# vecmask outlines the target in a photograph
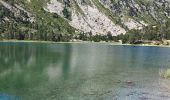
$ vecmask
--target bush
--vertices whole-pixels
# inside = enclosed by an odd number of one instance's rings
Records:
[[[72,16],[71,12],[69,12],[69,10],[65,7],[62,12],[63,12],[63,14],[65,17],[66,18],[70,20],[71,20],[71,16]]]
[[[170,78],[170,69],[167,69],[163,74],[162,76],[165,78]]]

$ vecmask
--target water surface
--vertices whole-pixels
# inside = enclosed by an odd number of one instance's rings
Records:
[[[170,67],[170,48],[150,47],[117,46],[101,44],[77,44],[37,43],[9,43],[4,42],[0,44],[0,100],[170,100],[170,93],[167,87],[169,83],[170,84],[168,79],[164,79],[160,77],[160,72]]]

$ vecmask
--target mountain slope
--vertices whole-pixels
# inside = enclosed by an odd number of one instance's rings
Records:
[[[56,14],[49,13],[47,12],[43,9],[43,5],[45,4],[45,1],[37,0],[31,0],[34,2],[30,2],[21,0],[14,1],[12,2],[6,1],[3,3],[4,1],[1,0],[0,2],[1,6],[0,4],[1,9],[0,10],[2,14],[1,15],[1,25],[4,30],[0,30],[3,32],[0,32],[2,34],[1,37],[4,38],[13,38],[26,39],[45,40],[56,40],[60,37],[57,37],[64,34],[74,34],[76,29],[70,26],[67,21],[62,18]],[[11,7],[9,7],[5,6],[5,4],[9,4],[7,5]],[[31,18],[29,17],[30,15],[28,14],[31,14]],[[9,29],[12,32],[8,32]],[[29,20],[32,18],[34,20]],[[12,28],[13,30],[10,29]],[[13,35],[15,36],[10,36]]]
[[[78,33],[92,33],[92,35],[98,34],[103,35],[112,34],[110,35],[115,36],[129,32],[131,30],[142,30],[146,27],[153,26],[153,27],[165,24],[169,21],[170,15],[170,0],[24,0],[26,1],[20,0],[0,0],[1,13],[0,14],[1,22],[1,26],[5,27],[3,26],[11,24],[9,28],[15,29],[20,32],[9,32],[6,30],[1,30],[1,34],[7,34],[12,35],[15,33],[20,35],[24,35],[24,38],[32,39],[53,40],[58,40],[66,35],[70,36],[71,34]],[[4,13],[4,10],[10,13]],[[13,9],[10,10],[10,5]],[[5,35],[0,36],[4,38]],[[12,36],[6,36],[11,37]],[[6,28],[1,28],[4,29]]]
[[[106,34],[109,31],[114,35],[122,33],[126,33],[124,29],[128,28],[129,29],[142,29],[143,26],[152,25],[159,23],[161,23],[164,21],[169,20],[170,8],[169,1],[161,0],[73,0],[71,1],[67,0],[61,1],[63,0],[51,0],[47,5],[46,10],[52,13],[56,13],[63,17],[63,12],[62,14],[63,9],[67,9],[72,13],[71,20],[70,24],[78,29],[85,31],[92,31],[92,33],[102,33]],[[69,6],[67,6],[67,2]]]

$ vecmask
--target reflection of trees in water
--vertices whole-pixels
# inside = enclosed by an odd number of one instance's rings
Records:
[[[29,60],[32,59],[36,60],[36,67],[40,67],[42,68],[46,66],[44,64],[52,63],[56,63],[60,56],[60,54],[56,52],[52,52],[49,50],[47,45],[39,44],[25,44],[19,43],[13,44],[7,43],[6,45],[4,44],[3,43],[1,47],[0,48],[0,69],[1,69],[0,71],[3,71],[3,69],[10,68],[16,64],[17,63],[24,68],[28,67],[27,65]],[[39,66],[40,65],[42,66]]]
[[[63,63],[63,67],[62,68],[64,69],[62,69],[64,76],[64,78],[68,79],[67,78],[69,73],[70,67],[70,62],[71,52],[70,54],[71,50],[71,45],[66,45],[65,48],[65,53]]]
[[[42,98],[46,93],[50,92],[53,88],[57,88],[60,87],[61,83],[65,84],[67,81],[70,73],[70,64],[71,50],[72,48],[70,44],[61,44],[63,45],[57,44],[58,45],[53,44],[49,44],[29,43],[0,43],[0,91],[3,92],[10,93],[18,95],[26,96],[26,98],[30,95],[39,96],[36,94],[41,94]],[[52,68],[53,72],[57,73],[56,68],[59,68],[61,71],[60,76],[61,74],[59,81],[58,78],[54,76],[54,81],[58,83],[53,84],[52,86],[49,80],[49,76],[47,74],[47,70],[49,69]],[[64,90],[60,90],[57,92],[61,92]],[[43,92],[46,91],[48,92]]]
[[[58,62],[61,56],[59,53],[60,52],[54,52],[51,50],[50,50],[48,45],[47,44],[43,44],[21,43],[1,43],[0,50],[0,88],[5,90],[9,88],[15,90],[13,91],[18,91],[23,88],[37,87],[34,85],[42,84],[43,82],[47,82],[46,76],[43,72],[45,68],[49,66],[49,64],[53,64]]]

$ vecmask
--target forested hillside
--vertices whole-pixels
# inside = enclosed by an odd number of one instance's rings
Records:
[[[146,40],[153,40],[160,41],[166,39],[170,39],[170,1],[166,0],[0,0],[0,39],[7,39],[30,40],[34,40],[57,41],[69,41],[74,39],[78,40],[91,41],[113,41],[123,40],[124,44],[128,42],[133,43],[137,41]]]
[[[1,38],[10,39],[17,39],[24,40],[22,39],[38,40],[45,40],[56,41],[60,41],[59,37],[65,36],[65,34],[71,34],[75,33],[75,28],[71,27],[66,20],[65,20],[56,14],[47,12],[43,9],[44,2],[41,0],[38,1],[34,0],[34,2],[30,4],[25,3],[28,1],[18,0],[10,0],[5,2],[1,1],[4,3],[8,3],[7,6],[11,6],[8,8],[3,5],[5,4],[0,4],[0,28]]]

